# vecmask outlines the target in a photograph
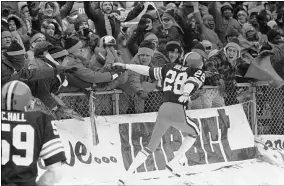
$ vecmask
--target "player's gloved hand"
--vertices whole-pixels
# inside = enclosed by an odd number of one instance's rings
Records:
[[[117,79],[120,75],[126,71],[127,70],[121,68],[119,69],[114,69],[111,73],[112,77],[112,81],[113,80]]]
[[[150,99],[149,98],[148,94],[144,91],[142,90],[140,90],[136,93],[138,97],[144,100]]]
[[[112,68],[117,69],[126,69],[126,64],[122,63],[114,63],[113,65],[112,63]]]
[[[178,101],[182,103],[186,103],[187,101],[190,102],[191,100],[190,95],[187,93],[182,94],[179,98]]]

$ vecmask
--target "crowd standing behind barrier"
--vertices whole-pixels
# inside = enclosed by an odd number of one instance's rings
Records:
[[[284,79],[284,4],[279,2],[149,2],[64,2],[48,1],[50,2],[1,2],[1,68],[1,84],[14,80],[24,81],[31,89],[38,110],[49,112],[56,120],[72,117],[79,119],[90,116],[89,107],[89,101],[96,106],[96,115],[128,114],[150,112],[156,112],[161,104],[161,91],[162,83],[130,71],[113,68],[114,63],[136,64],[154,67],[160,67],[167,63],[185,64],[202,62],[206,75],[204,88],[193,96],[189,109],[202,109],[243,103],[252,128],[255,134],[284,134],[283,87]],[[259,81],[270,81],[269,86],[254,82]],[[91,91],[95,91],[95,98],[88,100]],[[194,53],[201,57],[197,60],[189,56]],[[82,92],[80,93],[64,93],[62,92]]]
[[[266,82],[258,82],[255,87],[246,83],[238,84],[239,95],[237,96],[238,103],[243,103],[244,109],[253,131],[255,135],[266,134],[274,134],[283,135],[284,129],[284,87],[277,90],[268,86]],[[95,115],[99,115],[101,116],[105,115],[128,114],[135,114],[137,113],[133,103],[126,108],[120,108],[121,103],[125,101],[125,96],[121,90],[112,90],[114,91],[100,92],[94,92],[95,96],[91,101],[96,107]],[[82,93],[63,93],[59,95],[61,97],[65,104],[72,108],[77,112],[84,117],[90,117],[88,98]],[[153,91],[150,95],[149,101],[146,101],[144,107],[144,112],[157,112],[161,102],[162,93],[158,91]],[[235,100],[229,99],[231,100],[226,100],[226,105],[236,104]],[[216,89],[216,87],[205,86],[203,89]],[[110,100],[107,102],[101,101],[101,100]]]

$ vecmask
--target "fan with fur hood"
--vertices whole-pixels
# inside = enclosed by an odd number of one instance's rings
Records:
[[[54,9],[53,16],[56,16],[60,14],[60,8],[58,3],[54,1],[49,1],[51,2],[40,2],[39,6],[40,10],[39,13],[43,13],[41,14],[45,15],[45,9],[46,3],[53,3],[54,5]]]
[[[7,19],[8,23],[10,20],[14,20],[17,28],[18,29],[24,26],[25,25],[22,19],[16,15],[15,14],[11,14],[9,15],[8,15]]]

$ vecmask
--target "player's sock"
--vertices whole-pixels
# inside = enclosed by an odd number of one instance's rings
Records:
[[[149,154],[150,153],[144,150],[140,151],[139,151],[137,155],[134,159],[132,163],[126,173],[125,176],[123,176],[120,180],[120,182],[127,182],[125,181],[129,178],[136,168],[140,166],[147,158]]]
[[[183,155],[185,155],[185,153],[189,150],[196,140],[197,139],[190,136],[187,136],[183,141],[181,146],[177,152],[176,157],[178,158],[182,158]]]

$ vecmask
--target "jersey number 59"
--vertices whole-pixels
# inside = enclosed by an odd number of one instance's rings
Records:
[[[21,156],[22,155],[12,155],[12,160],[16,165],[21,166],[28,166],[33,162],[34,148],[34,129],[32,126],[28,125],[21,124],[14,127],[12,131],[12,145],[17,149],[21,150],[25,150],[25,155]],[[5,165],[10,159],[10,144],[6,141],[8,140],[1,140],[2,146],[2,165]],[[10,132],[11,130],[11,125],[9,124],[2,123],[2,132]],[[22,134],[24,134],[25,138],[26,139],[22,139]]]

